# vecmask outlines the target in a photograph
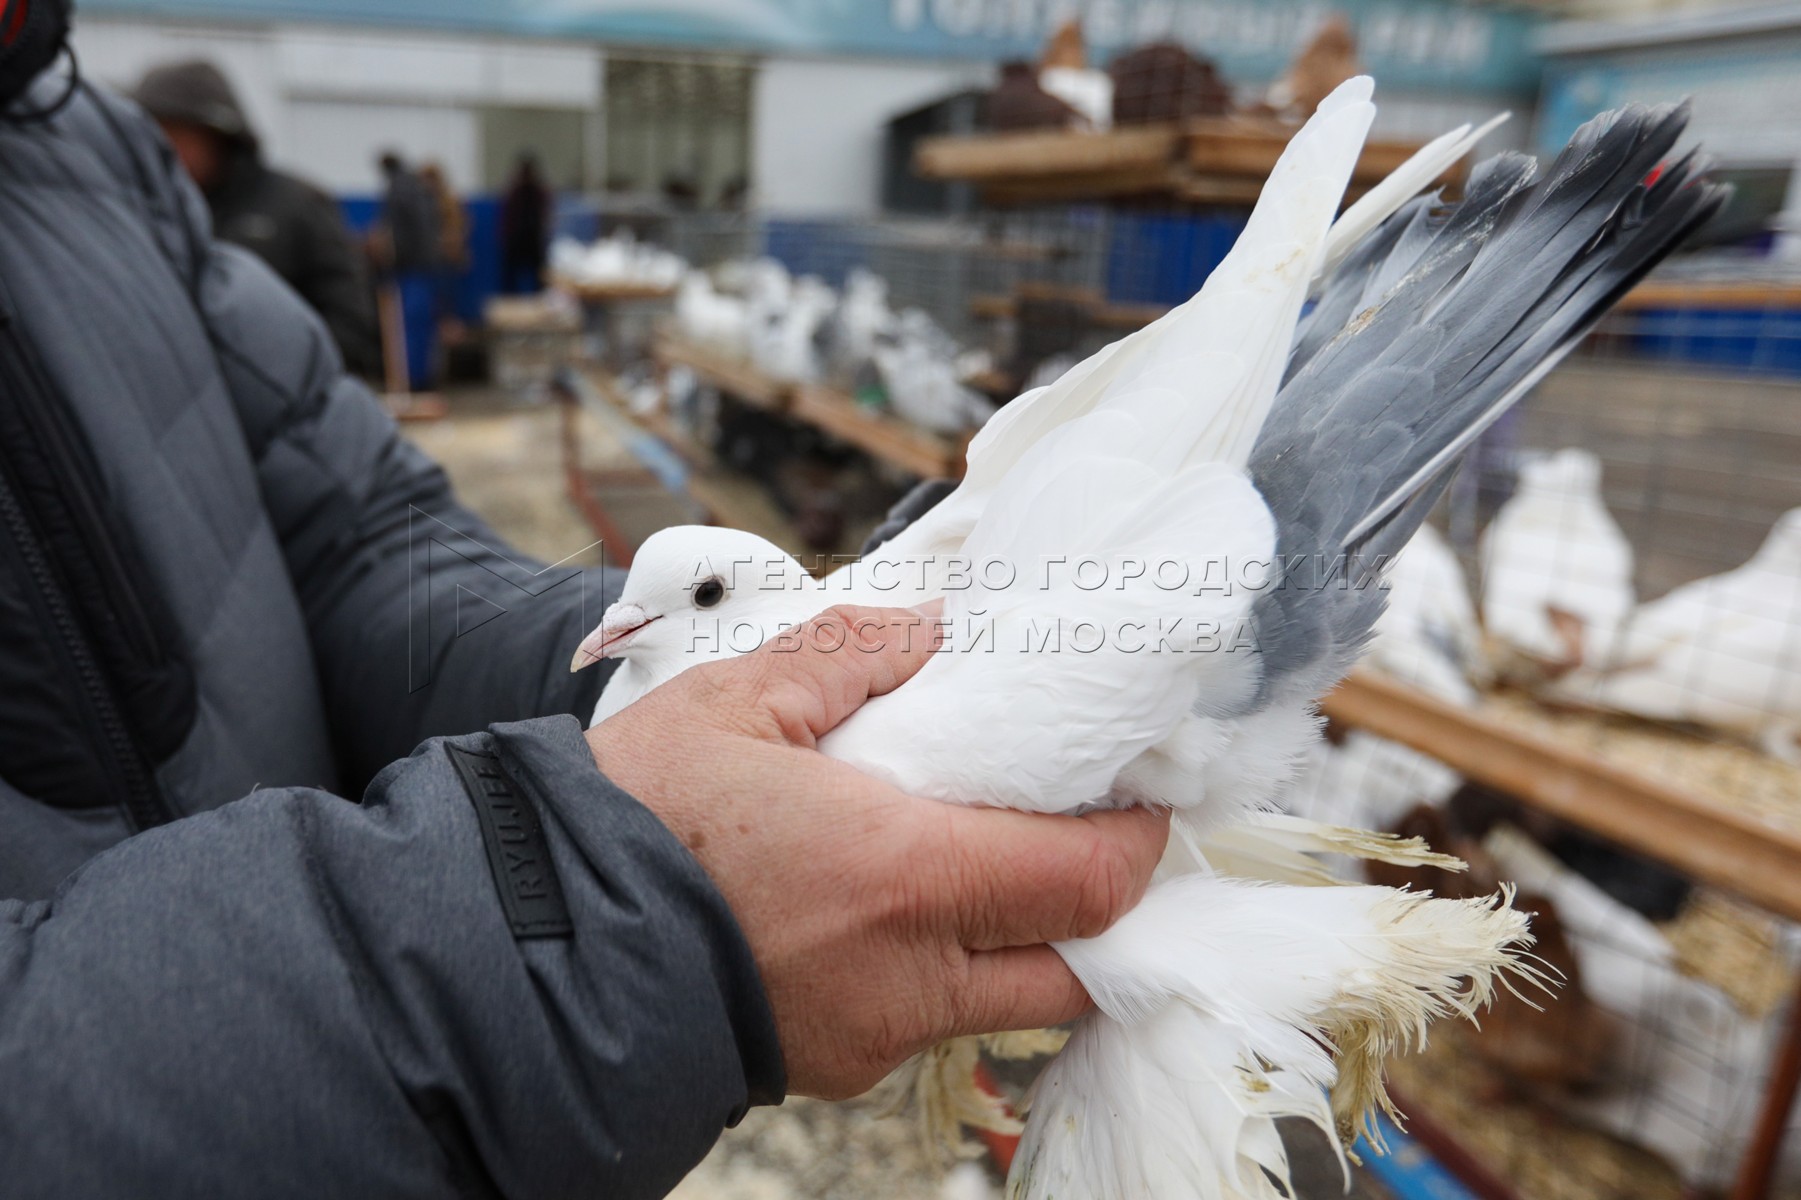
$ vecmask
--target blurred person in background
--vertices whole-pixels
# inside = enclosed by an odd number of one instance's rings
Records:
[[[397,298],[404,330],[404,354],[409,385],[413,391],[429,391],[435,382],[437,354],[442,238],[438,198],[420,175],[409,168],[395,151],[384,152],[377,161],[386,185],[375,240],[375,255],[388,273]]]
[[[437,265],[439,288],[438,304],[440,337],[447,347],[462,342],[465,330],[458,314],[458,294],[461,282],[470,265],[468,217],[462,201],[451,186],[445,169],[437,161],[428,161],[420,169],[419,175],[434,197],[438,217],[439,245]]]
[[[508,294],[534,294],[542,289],[549,240],[553,222],[554,195],[542,180],[536,156],[529,153],[521,155],[502,201],[501,220],[503,288]]]
[[[185,169],[208,201],[215,237],[247,248],[268,263],[325,322],[348,368],[366,379],[380,376],[381,361],[374,303],[363,260],[333,199],[320,189],[269,166],[262,157],[260,142],[228,80],[214,64],[197,60],[159,66],[147,72],[136,89],[136,100],[157,120]]]

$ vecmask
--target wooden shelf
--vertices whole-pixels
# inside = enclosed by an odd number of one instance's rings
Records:
[[[1801,309],[1801,282],[1767,281],[1708,281],[1653,280],[1640,284],[1625,296],[1615,307],[1623,312],[1659,308],[1688,309],[1761,309],[1772,308]]]
[[[655,358],[666,367],[679,365],[690,369],[708,383],[744,403],[809,424],[907,472],[927,478],[961,478],[966,442],[926,431],[888,413],[869,410],[838,389],[818,384],[792,385],[773,380],[747,363],[666,335],[655,344]]]
[[[1268,174],[1297,127],[1265,118],[1198,118],[1181,125],[1168,124],[1121,128],[1103,132],[1060,130],[945,136],[922,140],[915,152],[914,170],[925,179],[976,183],[988,204],[1002,205],[1154,195],[1199,205],[1249,206],[1254,203]],[[1419,148],[1420,142],[1374,141],[1366,144],[1353,177],[1350,199],[1391,172]]]
[[[675,293],[675,287],[665,285],[621,284],[598,285],[581,283],[559,276],[553,276],[551,282],[554,287],[569,294],[585,305],[602,306],[613,303],[659,301],[671,299]]]
[[[915,151],[915,169],[923,178],[981,183],[1052,179],[1062,177],[1102,177],[1112,174],[1164,170],[1177,159],[1182,131],[1173,124],[1120,129],[1102,133],[1067,130],[945,136],[923,139]]]
[[[894,415],[868,409],[837,389],[808,383],[797,388],[789,414],[902,469],[925,478],[960,478],[963,472],[965,443],[915,427]]]
[[[672,337],[664,336],[657,339],[653,351],[657,360],[666,367],[679,365],[689,369],[713,386],[750,406],[773,412],[786,412],[792,404],[794,388],[790,385],[773,379],[759,371],[751,363]]]
[[[1146,303],[1113,303],[1105,301],[1096,294],[1090,302],[1092,306],[1090,320],[1096,327],[1132,331],[1142,328],[1160,318],[1169,311],[1169,306]],[[970,312],[973,317],[991,319],[1011,319],[1017,315],[1018,303],[1016,297],[991,294],[978,294],[971,297]]]
[[[1801,920],[1801,836],[1672,788],[1659,781],[1438,700],[1399,683],[1362,671],[1345,680],[1321,705],[1332,721],[1401,743],[1444,763],[1470,780],[1494,788],[1543,811],[1666,864],[1694,878],[1742,898],[1788,920]]]
[[[1279,121],[1246,117],[1194,118],[1184,129],[1187,166],[1203,176],[1242,176],[1260,181],[1266,178],[1298,128]],[[1367,140],[1353,173],[1352,182],[1366,186],[1380,181],[1407,160],[1423,143],[1389,140]],[[1455,170],[1444,176],[1448,180],[1455,177]]]

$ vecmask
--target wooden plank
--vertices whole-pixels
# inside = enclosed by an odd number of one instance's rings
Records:
[[[619,302],[652,301],[668,300],[675,295],[674,286],[620,283],[599,285],[578,282],[562,276],[552,275],[552,286],[569,294],[585,305],[602,306]]]
[[[1135,330],[1154,322],[1169,311],[1169,306],[1147,303],[1110,303],[1102,301],[1096,304],[1090,318],[1095,326],[1112,329]],[[970,310],[972,316],[984,319],[1011,319],[1017,315],[1017,302],[1013,297],[993,294],[978,294],[971,297]]]
[[[979,182],[994,180],[1015,181],[1058,176],[1091,175],[1164,168],[1174,161],[1180,144],[1180,130],[1174,125],[1151,125],[1100,132],[1066,130],[947,136],[923,139],[915,150],[914,167],[922,178]]]
[[[1563,746],[1554,745],[1370,673],[1356,673],[1323,701],[1322,709],[1332,720],[1400,743],[1435,758],[1471,780],[1499,790],[1541,810],[1664,863],[1696,879],[1743,898],[1788,920],[1801,920],[1801,836],[1706,803],[1655,781]]]
[[[962,474],[962,449],[954,440],[917,428],[892,415],[864,408],[846,394],[825,386],[808,384],[797,387],[789,416],[812,425],[909,472],[927,478],[956,478]]]
[[[1261,194],[1264,181],[1263,177],[1241,177],[1216,174],[1186,174],[1176,186],[1176,198],[1192,204],[1249,207],[1253,206]]]
[[[1616,310],[1625,311],[1664,308],[1693,309],[1730,309],[1801,308],[1801,282],[1767,281],[1707,281],[1651,280],[1638,285],[1616,305]]]
[[[1224,118],[1197,118],[1190,121],[1185,131],[1187,165],[1205,175],[1249,176],[1260,181],[1267,177],[1298,127],[1275,121],[1228,117]],[[1353,173],[1353,181],[1368,184],[1384,178],[1411,157],[1425,143],[1394,140],[1373,140],[1366,142]],[[1456,177],[1460,167],[1446,172],[1445,180]]]
[[[673,337],[663,336],[656,341],[653,352],[658,361],[666,367],[678,365],[686,367],[716,388],[753,407],[779,412],[786,411],[792,402],[793,386],[764,375],[747,361],[733,358]]]
[[[1000,207],[1091,199],[1168,194],[1176,190],[1182,179],[1182,173],[1172,164],[1160,163],[1100,172],[1080,172],[1051,175],[1029,175],[984,181],[981,194],[985,204]]]

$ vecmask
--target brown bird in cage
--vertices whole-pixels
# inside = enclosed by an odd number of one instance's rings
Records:
[[[1302,121],[1312,115],[1322,100],[1343,82],[1363,72],[1357,53],[1356,41],[1348,18],[1342,14],[1332,14],[1289,66],[1288,71],[1271,85],[1265,103],[1275,114]]]
[[[1023,61],[1002,64],[1000,84],[986,99],[987,125],[998,131],[1015,131],[1049,128],[1061,128],[1081,122],[1081,115],[1072,107],[1040,86],[1034,66]]]
[[[1477,1054],[1499,1076],[1503,1088],[1510,1091],[1547,1087],[1575,1091],[1597,1083],[1610,1040],[1606,1017],[1584,993],[1579,965],[1556,908],[1548,896],[1520,892],[1513,903],[1521,910],[1533,913],[1534,955],[1549,976],[1562,982],[1555,992],[1521,995],[1510,991],[1499,993],[1468,1042]],[[1427,891],[1440,898],[1466,898],[1494,893],[1503,881],[1497,864],[1475,839],[1455,833],[1441,808],[1421,804],[1406,814],[1391,831],[1403,838],[1421,838],[1436,851],[1464,859],[1469,869],[1460,873],[1437,866],[1402,867],[1373,862],[1364,865],[1371,883]]]
[[[1111,124],[1113,104],[1113,81],[1108,73],[1089,67],[1086,46],[1079,20],[1071,18],[1060,25],[1050,40],[1040,61],[1037,82],[1045,91],[1063,101],[1080,115],[1081,123],[1096,129],[1105,129]]]
[[[1170,41],[1141,46],[1115,57],[1107,70],[1113,81],[1113,120],[1116,125],[1176,121],[1198,116],[1224,115],[1233,109],[1231,88],[1217,72],[1213,63]]]
[[[1085,40],[1079,19],[1070,18],[1059,25],[1048,42],[1039,64],[1040,69],[1057,68],[1084,69],[1088,66]]]

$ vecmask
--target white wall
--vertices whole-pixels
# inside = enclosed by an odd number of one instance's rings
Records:
[[[898,63],[887,61],[768,59],[760,67],[754,95],[752,153],[756,205],[768,211],[787,214],[852,215],[873,213],[879,208],[882,145],[886,120],[960,88],[992,86],[994,72],[986,64]]]
[[[601,103],[601,53],[595,46],[315,27],[190,25],[126,19],[84,18],[76,22],[75,44],[85,73],[112,86],[127,90],[153,65],[190,58],[210,58],[229,76],[262,139],[270,161],[337,193],[370,193],[380,187],[374,157],[390,147],[416,161],[434,159],[444,164],[453,187],[468,189],[478,182],[481,159],[479,109],[493,105],[592,111]]]

